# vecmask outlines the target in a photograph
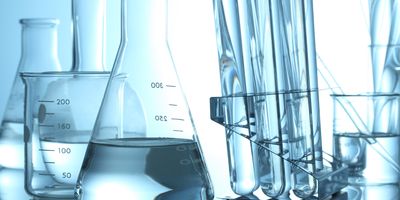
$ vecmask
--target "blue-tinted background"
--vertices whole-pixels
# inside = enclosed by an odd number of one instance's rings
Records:
[[[171,8],[170,13],[172,13],[170,24],[172,32],[170,34],[170,42],[179,77],[184,91],[187,97],[197,131],[202,143],[203,149],[209,162],[208,166],[211,170],[211,176],[217,177],[214,181],[219,186],[215,188],[217,193],[226,193],[222,190],[229,189],[228,172],[226,167],[224,132],[223,127],[209,120],[209,96],[220,96],[219,74],[212,8],[212,1],[196,0],[170,0]],[[3,114],[17,68],[20,56],[21,41],[20,43],[21,29],[18,19],[25,18],[48,17],[61,19],[58,28],[59,45],[58,52],[61,64],[64,70],[70,69],[72,60],[71,0],[0,0],[0,117]],[[119,44],[120,0],[107,0],[106,56],[106,68],[111,69]]]
[[[229,188],[226,167],[224,132],[223,128],[209,120],[209,96],[220,96],[219,76],[212,7],[212,0],[170,0],[171,4],[178,6],[172,6],[172,25],[174,31],[171,35],[171,43],[177,69],[185,93],[187,97],[203,148],[210,170],[211,175],[216,186],[216,194],[225,193],[224,189]],[[368,50],[369,38],[365,4],[368,0],[314,0],[314,8],[317,50],[319,57],[323,60],[342,87],[347,91],[361,91],[368,90],[370,79],[370,67]],[[59,18],[59,56],[62,67],[66,70],[70,68],[72,59],[71,0],[0,0],[0,116],[2,116],[4,109],[17,68],[20,55],[20,36],[21,28],[18,22],[20,18],[45,17]],[[107,51],[106,64],[109,69],[112,65],[119,42],[119,0],[107,0]],[[330,146],[331,123],[331,107],[329,94],[331,90],[323,90],[321,94],[321,119],[325,143]],[[319,78],[320,88],[324,89],[328,86]]]

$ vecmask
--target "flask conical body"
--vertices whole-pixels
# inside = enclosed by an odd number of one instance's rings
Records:
[[[78,181],[76,192],[77,199],[106,199],[113,197],[136,199],[213,199],[213,191],[186,100],[181,89],[168,44],[167,36],[168,26],[168,0],[163,0],[122,0],[122,27],[121,44],[119,50],[86,154]]]

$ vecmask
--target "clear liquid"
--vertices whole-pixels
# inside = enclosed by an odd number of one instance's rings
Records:
[[[25,192],[24,187],[24,171],[25,170],[21,169],[0,168],[0,199],[3,200],[31,200],[32,198]]]
[[[0,128],[0,168],[2,167],[16,169],[24,169],[24,147],[23,132],[23,128],[24,124],[15,122],[7,122],[3,121]]]
[[[27,155],[26,163],[28,167],[25,171],[26,187],[30,194],[41,197],[65,198],[69,198],[73,197],[76,183],[85,154],[91,133],[90,131],[66,131],[37,136],[40,134],[36,133],[32,134],[32,139],[27,146]]]
[[[232,190],[237,194],[241,195],[245,195],[250,194],[256,190],[259,186],[259,183],[257,175],[258,174],[257,163],[254,163],[258,153],[256,150],[252,150],[257,147],[248,139],[242,136],[235,133],[230,132],[230,130],[225,130],[229,132],[228,133],[227,141],[229,154],[228,155],[230,175],[230,181]]]
[[[144,200],[149,199],[165,200],[188,199],[194,200],[199,199],[213,199],[213,193],[207,172],[196,143],[190,140],[165,138],[138,138],[134,139],[116,139],[96,141],[90,141],[85,160],[82,166],[81,172],[77,186],[76,195],[79,199],[91,200],[112,199],[140,199]]]
[[[391,159],[400,166],[400,135],[393,134],[375,133],[368,135],[356,133],[345,133],[343,134],[334,134],[334,156],[345,164],[349,166],[350,174],[349,182],[353,184],[375,184],[398,183],[400,179],[400,175],[393,166],[394,165],[390,163],[378,153],[379,149],[374,149],[372,145],[378,145],[377,143],[389,154]],[[370,144],[366,141],[375,141],[378,142],[374,144]]]
[[[282,157],[288,157],[287,142],[283,142],[281,147],[280,144],[277,140],[264,140],[259,142],[260,146],[258,150],[258,153],[260,157],[259,162],[260,183],[263,193],[270,197],[279,199],[288,197],[291,184],[290,181],[290,163],[285,161]],[[282,137],[283,141],[287,141],[287,139]],[[283,137],[287,135],[284,134]],[[281,157],[277,155],[283,156]]]
[[[87,147],[90,137],[90,132],[86,131],[78,131],[74,132],[67,132],[63,134],[57,134],[55,138],[49,137],[41,138],[40,142],[41,146],[40,152],[42,153],[44,165],[45,165],[47,170],[46,174],[51,174],[51,175],[55,181],[61,184],[71,184],[75,185],[77,180]]]

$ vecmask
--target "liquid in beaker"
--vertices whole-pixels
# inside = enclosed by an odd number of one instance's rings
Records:
[[[399,115],[400,103],[400,95],[393,93],[370,93],[365,94],[353,94],[348,95],[344,94],[338,94],[332,95],[334,104],[333,136],[334,140],[333,153],[336,158],[343,163],[349,166],[349,177],[348,182],[351,184],[368,185],[373,184],[377,185],[382,184],[398,184],[400,180],[400,153],[400,131]]]
[[[25,142],[26,166],[25,173],[26,181],[25,183],[27,191],[34,196],[44,197],[61,198],[73,197],[74,189],[80,169],[92,131],[93,126],[102,100],[107,82],[109,77],[109,73],[103,72],[84,73],[84,72],[57,72],[53,73],[23,73],[22,76],[26,85],[25,120]]]

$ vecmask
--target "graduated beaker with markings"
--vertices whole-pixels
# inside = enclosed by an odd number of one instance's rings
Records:
[[[25,187],[28,193],[35,196],[44,197],[73,197],[73,192],[90,137],[93,126],[101,103],[109,76],[108,72],[46,72],[44,73],[22,73],[21,75],[26,86],[24,139],[25,143]]]

